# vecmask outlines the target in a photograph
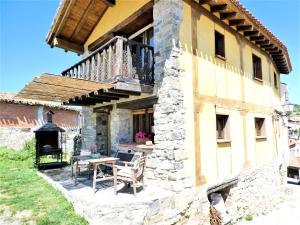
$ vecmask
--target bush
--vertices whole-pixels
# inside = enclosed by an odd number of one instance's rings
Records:
[[[248,221],[252,221],[253,219],[253,215],[252,214],[248,214],[245,216],[245,220]]]
[[[25,142],[22,148],[23,149],[18,150],[2,147],[0,149],[0,158],[12,160],[23,161],[31,158],[33,159],[35,152],[35,141],[33,138],[32,140],[28,141]]]

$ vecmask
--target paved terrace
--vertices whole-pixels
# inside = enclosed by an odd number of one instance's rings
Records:
[[[88,175],[83,175],[78,178],[78,183],[75,185],[74,181],[71,177],[71,167],[64,167],[66,168],[48,170],[38,173],[57,189],[62,192],[67,199],[73,204],[76,212],[86,218],[90,224],[112,225],[139,224],[143,224],[146,217],[151,217],[151,224],[159,224],[165,217],[172,217],[175,212],[172,211],[172,204],[170,200],[171,193],[157,187],[149,186],[146,180],[146,188],[144,192],[141,187],[137,189],[137,196],[134,197],[132,188],[128,188],[122,183],[118,183],[118,195],[114,195],[113,181],[97,182],[97,190],[95,194],[92,189],[92,175],[90,180],[88,179]],[[167,209],[163,216],[159,211],[163,209]]]

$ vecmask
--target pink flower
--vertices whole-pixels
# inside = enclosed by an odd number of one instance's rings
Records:
[[[89,151],[92,153],[96,153],[97,151],[97,146],[96,145],[92,145],[89,147]]]
[[[138,132],[134,135],[137,137],[141,138],[145,138],[147,134],[145,132],[139,131],[141,132]]]

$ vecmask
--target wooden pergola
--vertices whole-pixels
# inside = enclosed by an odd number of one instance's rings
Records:
[[[39,100],[48,101],[52,101],[61,102],[66,105],[79,105],[83,106],[94,105],[100,103],[109,102],[113,100],[118,100],[122,98],[129,98],[130,95],[138,95],[142,94],[139,92],[117,89],[115,88],[113,84],[107,83],[102,83],[67,77],[57,75],[47,74],[43,74],[40,76],[36,77],[19,92],[16,97]]]

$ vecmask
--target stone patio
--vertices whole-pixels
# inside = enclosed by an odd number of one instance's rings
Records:
[[[134,197],[132,188],[128,188],[122,183],[118,183],[118,194],[114,196],[113,181],[97,182],[96,194],[92,191],[92,175],[90,181],[87,174],[80,176],[76,185],[71,176],[71,167],[66,167],[61,169],[55,169],[39,172],[39,175],[45,179],[58,190],[62,192],[67,199],[73,204],[76,212],[86,218],[90,224],[111,224],[109,225],[118,224],[144,224],[145,220],[149,224],[159,224],[165,218],[163,217],[170,218],[177,213],[172,211],[172,195],[173,193],[148,184],[148,186],[146,181],[146,188],[144,192],[141,187],[137,189],[137,196]],[[163,213],[161,211],[163,210],[168,210]]]

